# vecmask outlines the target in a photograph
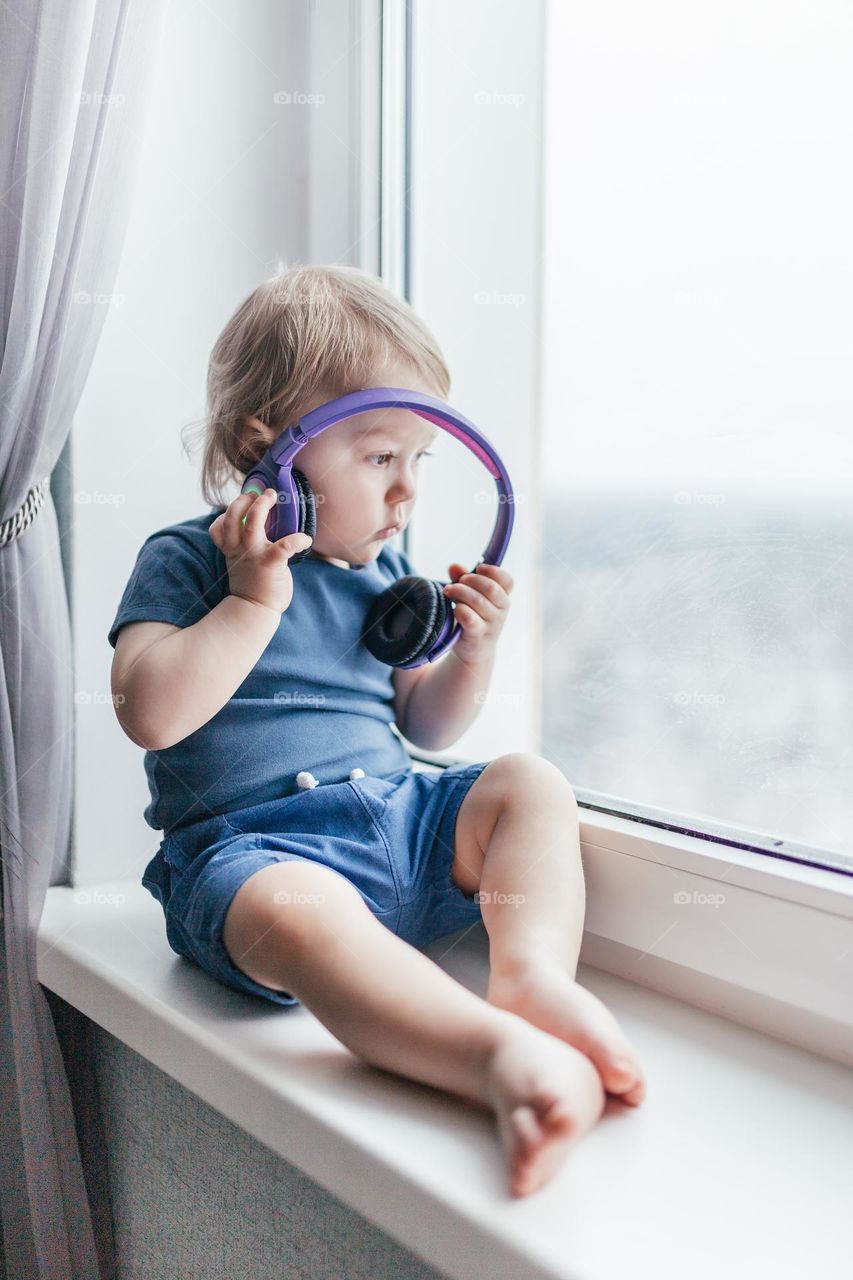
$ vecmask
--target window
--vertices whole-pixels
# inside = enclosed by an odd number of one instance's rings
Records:
[[[452,757],[480,761],[513,751],[537,749],[539,709],[536,663],[538,508],[536,452],[539,363],[539,258],[542,38],[541,5],[519,0],[496,7],[488,0],[417,0],[411,7],[408,196],[408,262],[398,278],[408,281],[409,299],[441,344],[453,378],[448,400],[492,442],[507,467],[516,501],[514,526],[505,564],[514,577],[513,605],[498,648],[492,684],[475,722],[452,748]],[[497,495],[493,480],[465,447],[444,433],[422,482],[408,548],[421,574],[447,580],[450,561],[474,565],[484,551],[496,517]]]
[[[788,851],[824,865],[853,868],[848,835],[853,819],[850,778],[853,711],[853,621],[849,585],[853,560],[851,384],[853,345],[853,177],[846,162],[853,129],[853,10],[828,0],[781,8],[770,0],[718,0],[688,7],[650,1],[552,2],[547,7],[545,92],[541,573],[542,753],[559,765],[590,804],[699,831],[724,830],[754,848]]]

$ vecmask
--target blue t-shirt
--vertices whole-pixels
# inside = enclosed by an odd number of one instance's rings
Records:
[[[392,667],[373,657],[361,639],[361,629],[372,599],[398,578],[414,571],[406,554],[386,545],[373,563],[346,569],[311,555],[291,565],[295,592],[278,628],[248,676],[218,713],[185,739],[161,751],[146,751],[144,761],[151,797],[143,818],[153,829],[166,831],[199,817],[225,813],[298,792],[295,775],[306,769],[321,783],[345,781],[357,766],[367,775],[386,778],[412,767],[407,750],[389,726],[394,721]],[[212,508],[209,513],[154,532],[143,543],[107,637],[114,649],[120,627],[135,620],[159,620],[183,627],[196,623],[229,593],[227,562],[207,531],[219,512]]]

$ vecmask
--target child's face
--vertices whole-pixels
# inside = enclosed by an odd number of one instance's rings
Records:
[[[416,499],[421,455],[439,436],[438,427],[409,410],[383,409],[363,413],[329,427],[302,447],[293,464],[306,475],[316,498],[317,529],[310,552],[345,568],[352,563],[372,563],[391,535],[380,532],[392,524],[408,525]],[[408,366],[394,364],[383,369],[381,380],[374,380],[373,385],[402,387],[438,397],[436,389],[418,378]]]

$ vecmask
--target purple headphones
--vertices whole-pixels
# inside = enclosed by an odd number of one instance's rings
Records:
[[[268,516],[264,529],[270,541],[276,541],[292,532],[304,532],[313,538],[316,531],[316,512],[313,493],[305,475],[291,464],[306,441],[341,420],[378,408],[401,408],[411,410],[456,437],[481,461],[494,479],[498,492],[498,512],[492,535],[479,563],[501,564],[507,549],[514,520],[513,492],[507,472],[492,445],[467,419],[438,398],[400,388],[374,387],[347,394],[325,403],[303,416],[295,426],[285,428],[246,477],[240,492],[262,492],[272,486],[279,497]],[[367,614],[361,637],[369,651],[382,662],[400,669],[411,669],[433,661],[454,645],[463,631],[453,620],[454,605],[442,592],[446,582],[408,575],[400,578],[375,599]],[[310,547],[290,557],[291,565],[308,556]]]

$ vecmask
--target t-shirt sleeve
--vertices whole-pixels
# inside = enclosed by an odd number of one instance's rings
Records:
[[[151,534],[140,550],[108,634],[109,643],[114,649],[120,628],[129,622],[141,620],[162,621],[181,627],[191,626],[205,616],[223,597],[225,584],[217,576],[215,558],[207,558],[191,538],[174,529]],[[211,540],[211,549],[217,551]]]

